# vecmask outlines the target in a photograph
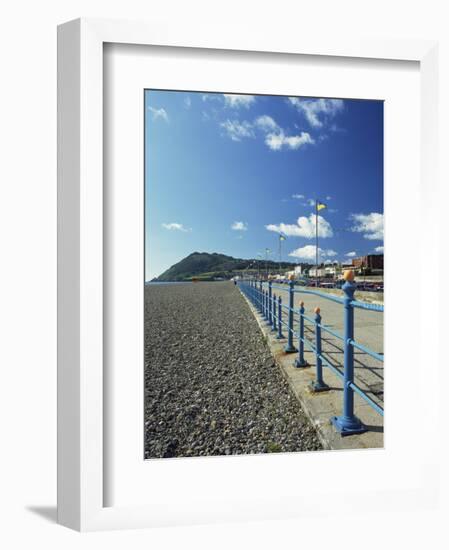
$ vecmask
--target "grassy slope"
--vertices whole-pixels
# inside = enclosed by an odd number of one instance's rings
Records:
[[[248,268],[252,261],[257,265],[257,260],[238,259],[218,253],[204,253],[194,252],[167,270],[154,280],[159,282],[170,281],[182,281],[189,280],[193,277],[205,280],[210,280],[216,277],[221,277],[228,278],[240,274]],[[275,262],[268,262],[268,267],[271,271],[279,269],[279,265]],[[295,264],[283,263],[283,267],[296,265]],[[261,268],[265,269],[265,262],[261,261]],[[253,267],[253,271],[257,273],[257,269]]]

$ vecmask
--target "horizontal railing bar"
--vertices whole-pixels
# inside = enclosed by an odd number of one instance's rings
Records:
[[[383,362],[385,360],[384,359],[383,355],[377,353],[362,345],[358,343],[353,340],[349,340],[348,343],[357,349],[366,353],[372,357],[378,360]]]
[[[351,389],[352,389],[362,398],[373,408],[382,416],[384,416],[384,411],[382,407],[381,407],[377,404],[362,390],[354,383],[352,382],[348,384]]]
[[[339,378],[343,380],[344,378],[344,374],[342,373],[333,365],[326,359],[326,357],[321,354],[320,357],[327,367],[331,369]]]
[[[336,332],[330,329],[326,326],[322,324],[318,325],[326,332],[327,332],[331,334],[337,338],[342,341],[344,341],[344,337],[339,334]]]
[[[380,312],[384,312],[384,306],[379,304],[372,304],[355,300],[354,300],[350,302],[350,303],[353,307],[367,310]]]
[[[330,295],[317,291],[311,290],[307,290],[295,288],[293,290],[294,293],[299,293],[315,295],[335,302],[343,304],[344,300],[338,296]],[[284,286],[277,284],[271,284],[272,288],[277,288],[286,292],[290,291],[288,285]]]
[[[308,339],[304,337],[303,341],[304,343],[304,344],[308,345],[311,350],[313,351],[317,350],[316,349],[313,343]]]
[[[344,299],[338,296],[326,294],[318,291],[312,290],[307,290],[298,288],[294,288],[293,293],[301,293],[315,295],[344,305]],[[384,306],[379,304],[373,304],[356,300],[351,301],[352,306],[357,308],[374,311],[380,312],[384,312]],[[284,286],[280,284],[272,284],[272,288],[277,288],[287,292],[289,291],[288,284]],[[264,283],[264,286],[267,286],[267,283]]]
[[[342,304],[344,303],[344,299],[337,296],[325,294],[318,291],[306,290],[296,289],[295,288],[294,293],[300,293],[314,295],[321,297],[321,298],[336,302]]]
[[[309,317],[304,314],[303,313],[303,318],[313,324],[315,324],[315,320],[313,318]]]

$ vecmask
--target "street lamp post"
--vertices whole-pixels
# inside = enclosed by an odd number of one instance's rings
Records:
[[[261,268],[262,254],[260,253],[257,254],[258,259],[257,263],[258,267],[258,278],[260,281],[261,273]]]
[[[268,274],[269,276],[268,269],[268,255],[270,251],[271,250],[267,248],[265,249],[266,257],[266,277],[268,281]]]

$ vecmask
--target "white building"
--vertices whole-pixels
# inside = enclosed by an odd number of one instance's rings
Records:
[[[311,267],[309,270],[309,277],[324,277],[326,273],[326,268],[322,267],[318,267],[318,269],[315,267]]]
[[[292,270],[286,272],[284,276],[280,277],[286,279],[292,277],[297,278],[301,276],[303,272],[302,271],[302,266],[298,265]]]
[[[329,265],[325,266],[325,275],[329,277],[338,277],[339,274],[340,276],[341,270],[341,269],[338,264],[332,264],[334,265]]]

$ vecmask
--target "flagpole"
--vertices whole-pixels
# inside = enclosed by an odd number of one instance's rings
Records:
[[[315,205],[316,225],[316,287],[318,287],[318,201],[316,198]]]

